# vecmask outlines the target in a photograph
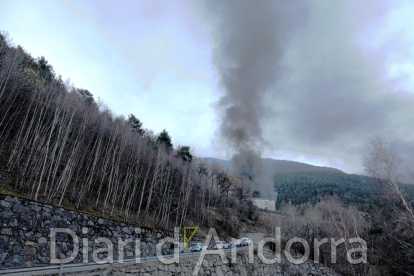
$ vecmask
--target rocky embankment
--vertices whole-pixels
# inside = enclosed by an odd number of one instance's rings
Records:
[[[88,261],[92,262],[93,251],[97,248],[101,248],[102,244],[98,246],[94,243],[95,239],[107,238],[113,243],[114,247],[113,251],[114,259],[118,259],[117,241],[119,237],[123,240],[130,239],[139,239],[141,242],[140,257],[155,256],[156,245],[160,239],[174,236],[173,232],[164,230],[145,228],[134,225],[111,220],[32,201],[0,194],[0,268],[18,268],[50,265],[50,228],[67,228],[74,232],[79,238],[79,250],[72,263],[83,262],[82,247],[82,238],[88,238]],[[71,255],[74,249],[73,238],[67,234],[56,234],[56,255],[58,259],[63,259]],[[130,244],[124,247],[124,259],[135,258],[135,251],[134,244]],[[193,242],[204,242],[203,238],[193,237]],[[99,253],[98,258],[105,259],[107,253]],[[83,228],[87,228],[87,234],[82,233]]]
[[[294,265],[289,262],[282,256],[281,264],[277,263],[271,265],[263,264],[256,255],[253,263],[249,263],[247,253],[244,251],[237,253],[237,263],[233,264],[230,263],[230,256],[227,255],[228,263],[224,265],[219,255],[206,256],[203,261],[200,269],[198,275],[202,276],[206,275],[225,276],[280,275],[288,276],[297,275],[307,275],[338,276],[341,275],[321,264],[316,264],[310,261],[300,265]],[[119,276],[142,275],[147,276],[185,276],[193,275],[198,258],[180,258],[180,262],[177,264],[163,265],[165,264],[141,264],[122,267],[109,268],[77,275],[80,276],[90,276],[94,275]],[[272,253],[266,252],[263,254],[269,259],[273,258]]]

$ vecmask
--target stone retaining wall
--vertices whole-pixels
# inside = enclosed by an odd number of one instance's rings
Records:
[[[48,205],[19,198],[0,194],[0,268],[17,268],[50,265],[50,228],[67,228],[76,233],[80,242],[80,249],[76,257],[71,263],[82,262],[82,238],[88,238],[89,261],[92,262],[92,253],[96,246],[93,242],[95,238],[104,237],[110,239],[114,246],[114,259],[118,259],[117,241],[119,236],[124,240],[131,238],[141,240],[141,257],[150,256],[155,256],[156,243],[161,239],[174,236],[174,232],[145,228],[129,224],[115,221]],[[56,251],[57,257],[62,259],[72,254],[74,245],[71,237],[67,234],[56,234]],[[124,259],[135,258],[134,244],[130,244],[124,248]],[[192,242],[204,242],[204,239],[194,236]],[[87,234],[82,234],[83,226],[88,228]],[[100,253],[97,257],[104,258],[105,254]]]
[[[230,256],[227,255],[228,264],[223,264],[219,255],[207,256],[204,259],[198,274],[200,276],[208,275],[223,276],[230,276],[275,275],[306,275],[338,276],[341,275],[321,264],[316,264],[310,261],[304,263],[299,265],[295,265],[288,262],[284,256],[282,256],[282,262],[269,265],[262,263],[258,257],[254,255],[254,264],[249,263],[247,254],[243,252],[237,253],[237,264],[230,264]],[[180,258],[180,262],[177,264],[166,265],[162,264],[139,264],[121,267],[109,268],[81,274],[77,276],[129,276],[133,275],[154,276],[175,276],[182,275],[188,276],[193,275],[196,263],[198,258]],[[274,257],[272,253],[266,252],[263,254],[269,259]]]

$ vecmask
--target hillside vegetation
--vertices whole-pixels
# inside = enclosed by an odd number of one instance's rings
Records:
[[[295,172],[308,171],[326,171],[343,172],[338,169],[334,168],[319,166],[293,161],[285,160],[277,160],[269,158],[262,158],[263,166],[267,173],[269,173],[272,175],[279,173]],[[207,160],[210,164],[214,162],[219,164],[225,168],[231,169],[231,163],[229,160],[225,160],[214,158],[207,158]]]
[[[204,162],[195,162],[188,146],[173,146],[171,137],[166,130],[158,134],[143,128],[143,124],[133,113],[127,118],[115,115],[104,104],[95,101],[92,93],[86,89],[73,87],[61,79],[44,57],[34,59],[21,47],[12,45],[4,32],[0,36],[0,155],[1,185],[4,190],[11,190],[32,199],[52,204],[84,210],[98,210],[104,215],[144,225],[171,229],[175,226],[192,225],[214,227],[235,237],[242,230],[243,218],[255,222],[254,208],[248,204],[249,196],[248,181],[240,177],[233,176],[217,164],[208,164]]]
[[[411,275],[405,273],[413,270],[414,264],[412,260],[414,240],[414,225],[399,198],[394,196],[386,185],[379,180],[363,176],[330,171],[315,171],[311,172],[297,172],[276,174],[274,180],[275,188],[278,192],[277,209],[284,216],[268,222],[281,226],[286,235],[297,236],[306,239],[311,245],[314,239],[333,238],[337,239],[357,236],[362,238],[367,242],[368,250],[368,260],[366,265],[350,265],[346,260],[346,248],[354,247],[352,243],[347,243],[338,251],[341,259],[332,267],[344,275]],[[414,199],[414,185],[400,183],[401,191],[409,202]],[[330,250],[322,247],[321,259],[329,265]]]
[[[285,203],[289,202],[293,205],[310,204],[314,205],[325,197],[337,195],[347,206],[351,205],[355,206],[362,211],[367,211],[370,206],[379,204],[377,194],[381,192],[383,188],[367,176],[330,171],[314,171],[312,172],[302,172],[284,173],[276,174],[274,180],[275,189],[278,193],[277,208],[279,208]],[[408,184],[402,184],[402,188],[407,195],[412,199],[414,198],[414,185]]]
[[[281,206],[282,202],[290,202],[294,205],[309,203],[314,205],[323,197],[336,195],[343,200],[345,204],[357,206],[361,210],[366,210],[369,204],[373,204],[376,198],[370,186],[370,180],[368,177],[351,174],[347,174],[340,172],[333,172],[325,171],[319,172],[315,171],[313,172],[304,172],[284,173],[276,174],[274,181],[276,190],[278,193],[277,207]]]

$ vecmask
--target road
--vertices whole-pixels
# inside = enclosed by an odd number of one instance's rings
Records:
[[[136,259],[124,259],[124,263],[118,263],[118,260],[114,260],[113,264],[102,264],[90,263],[86,264],[80,263],[57,265],[41,267],[37,267],[16,269],[0,270],[0,275],[26,276],[39,275],[61,274],[66,273],[75,273],[86,272],[106,268],[121,266],[134,264]],[[154,262],[159,262],[158,258],[155,256],[153,257],[141,258],[141,264],[149,263]],[[191,257],[198,258],[201,252],[197,252],[189,253],[181,253],[179,257]],[[248,247],[237,248],[237,252],[238,251],[248,250]],[[232,249],[224,249],[224,252],[230,252]]]

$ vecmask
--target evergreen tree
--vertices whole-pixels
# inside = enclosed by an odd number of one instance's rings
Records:
[[[183,147],[179,147],[177,153],[177,157],[179,157],[186,162],[192,162],[193,158],[193,156],[190,152],[190,147],[186,146],[181,146]]]
[[[171,137],[165,129],[158,135],[157,139],[157,143],[160,144],[165,144],[165,145],[168,150],[172,150],[173,149],[173,145],[171,141]]]
[[[93,94],[87,90],[85,89],[81,89],[77,88],[76,91],[80,99],[84,101],[89,105],[93,104],[94,102]]]
[[[136,132],[141,134],[142,135],[146,134],[145,133],[145,131],[142,127],[142,122],[132,114],[130,114],[129,117],[129,121],[133,132]]]
[[[53,68],[52,65],[48,64],[48,62],[45,58],[44,56],[43,56],[39,58],[37,62],[40,76],[47,81],[51,81],[51,80],[55,79],[55,73]]]

